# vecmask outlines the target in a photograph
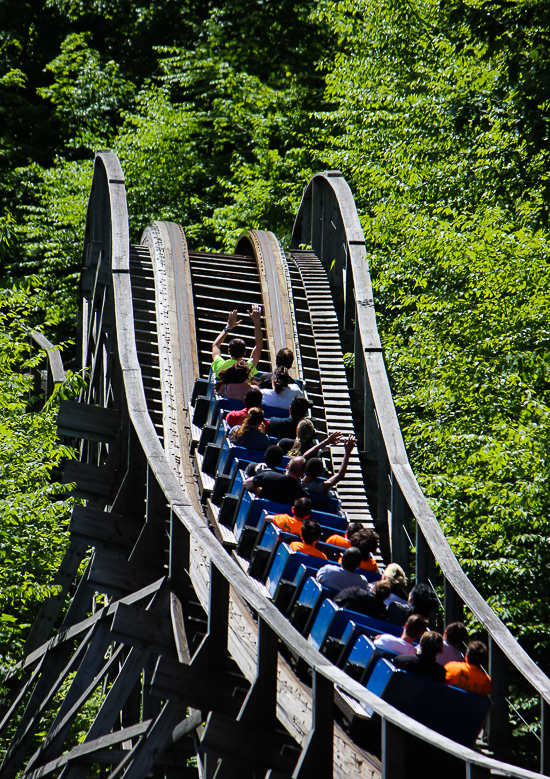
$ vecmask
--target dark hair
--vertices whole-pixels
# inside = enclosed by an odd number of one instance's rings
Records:
[[[404,627],[407,635],[414,640],[420,636],[426,631],[428,624],[427,618],[420,614],[412,614],[407,620]]]
[[[377,533],[371,529],[364,529],[355,533],[350,537],[348,536],[351,543],[359,549],[362,555],[363,560],[369,559],[370,555],[378,549],[379,538]]]
[[[246,409],[249,409],[255,407],[260,407],[262,403],[263,397],[260,389],[256,388],[252,388],[247,391],[244,401]]]
[[[230,435],[231,440],[234,441],[242,437],[250,430],[259,428],[264,419],[264,411],[260,408],[252,408],[247,411],[247,415],[241,425],[232,429]]]
[[[341,563],[344,570],[351,572],[355,572],[359,566],[361,562],[361,554],[359,550],[355,547],[350,547],[345,550],[342,556],[342,561]]]
[[[279,394],[289,385],[291,378],[287,368],[283,367],[277,367],[273,373],[272,377],[273,387],[276,393]]]
[[[245,342],[241,339],[237,338],[230,341],[229,346],[229,352],[232,359],[240,360],[244,356],[246,347]]]
[[[364,529],[364,524],[360,522],[353,522],[348,525],[347,532],[348,539],[351,539],[351,536],[359,532]]]
[[[443,646],[443,637],[438,633],[434,631],[427,631],[420,637],[420,642],[421,654],[427,658],[435,660],[437,654],[441,653]]]
[[[292,367],[294,360],[294,354],[290,349],[286,348],[281,348],[278,352],[276,356],[276,367],[284,367],[288,369]]]
[[[460,622],[449,623],[445,629],[446,639],[449,644],[454,646],[462,644],[467,642],[469,637],[468,632],[464,624]]]
[[[294,516],[299,519],[305,519],[311,513],[312,505],[312,501],[307,497],[302,497],[295,500],[293,508],[294,510]]]
[[[422,615],[427,618],[431,617],[431,612],[438,607],[438,600],[433,590],[429,585],[423,584],[416,584],[410,592],[409,601],[412,605],[414,613]]]
[[[310,545],[319,540],[321,536],[321,527],[319,523],[315,521],[311,520],[305,520],[302,524],[301,532],[301,536],[305,544],[310,544]]]
[[[294,456],[290,461],[288,466],[289,472],[296,476],[303,476],[306,467],[306,463],[305,459],[301,456]]]
[[[307,475],[313,478],[316,478],[321,475],[324,469],[323,461],[319,458],[314,457],[307,460],[306,471],[306,475]]]
[[[390,583],[384,580],[380,580],[375,583],[372,592],[374,596],[376,601],[381,604],[391,595],[392,589]]]
[[[277,445],[270,445],[266,450],[264,454],[264,461],[270,468],[274,468],[278,466],[281,462],[284,456],[283,450]]]
[[[247,363],[243,360],[239,360],[229,367],[221,371],[218,375],[218,381],[215,388],[218,393],[220,388],[223,384],[240,384],[248,381],[250,369]]]
[[[296,396],[292,401],[289,408],[290,416],[296,419],[301,419],[306,416],[312,404],[309,400],[302,396]]]
[[[466,659],[469,664],[477,666],[486,665],[487,663],[487,648],[483,642],[479,641],[473,641],[468,644],[466,652]]]

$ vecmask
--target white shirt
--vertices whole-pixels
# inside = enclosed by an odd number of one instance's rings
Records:
[[[436,661],[441,665],[445,665],[450,662],[462,662],[464,658],[463,654],[459,650],[455,648],[444,640],[443,643],[443,651],[436,656]]]
[[[262,389],[263,405],[284,409],[287,411],[293,399],[298,396],[303,394],[301,389],[295,384],[291,384],[283,389],[278,395],[274,389]]]
[[[358,572],[350,572],[335,564],[328,564],[319,569],[316,576],[317,580],[325,586],[335,590],[341,591],[350,587],[359,587],[366,591],[369,583],[367,579]]]
[[[402,638],[396,637],[390,634],[383,634],[375,639],[374,643],[377,648],[395,652],[399,654],[416,654],[416,647]]]

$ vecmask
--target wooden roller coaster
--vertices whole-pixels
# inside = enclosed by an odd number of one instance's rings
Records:
[[[0,770],[0,777],[84,779],[87,775],[140,779],[146,777],[295,777],[379,777],[401,779],[423,775],[532,777],[550,774],[550,683],[464,575],[414,477],[406,455],[385,370],[362,231],[350,189],[338,170],[316,174],[305,189],[287,255],[272,233],[252,229],[242,235],[233,255],[190,251],[180,225],[156,221],[145,230],[140,245],[130,245],[124,176],[115,154],[100,152],[96,157],[87,217],[77,342],[79,367],[87,369],[88,388],[78,402],[61,401],[58,431],[79,448],[80,460],[66,463],[63,480],[82,501],[73,509],[68,549],[54,582],[59,593],[44,603],[26,642],[25,654],[7,682],[11,697],[0,723],[14,733]],[[443,581],[445,622],[460,619],[467,608],[487,631],[493,692],[487,735],[488,754],[461,745],[397,710],[328,660],[280,612],[237,553],[232,529],[221,522],[213,478],[204,470],[197,426],[195,380],[208,377],[211,344],[235,306],[243,309],[254,302],[263,305],[264,370],[269,370],[280,347],[291,346],[296,354],[296,378],[305,382],[319,432],[356,432],[360,447],[338,492],[347,517],[386,532],[385,554],[408,570],[415,553],[415,582]],[[507,677],[512,666],[541,700],[541,774],[511,765]],[[85,708],[92,720],[83,741],[76,743],[74,733]],[[350,388],[341,347],[356,355]],[[350,723],[368,723],[370,740],[357,740]],[[58,355],[50,349],[53,382],[63,379]],[[251,344],[253,332],[244,322],[238,334]],[[332,448],[333,466],[339,466],[344,448]],[[412,519],[417,537],[411,550]]]

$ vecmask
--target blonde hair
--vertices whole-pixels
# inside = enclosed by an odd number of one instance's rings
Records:
[[[407,587],[407,579],[404,570],[396,563],[390,563],[386,568],[383,575],[383,578],[388,581],[394,586],[398,586]]]
[[[315,429],[310,419],[302,419],[298,424],[296,432],[296,438],[292,447],[288,453],[288,457],[292,457],[305,454],[303,453],[307,450],[309,443],[315,434]]]

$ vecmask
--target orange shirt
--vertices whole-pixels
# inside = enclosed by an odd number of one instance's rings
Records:
[[[339,546],[340,547],[347,548],[351,547],[351,543],[348,539],[343,536],[336,534],[330,536],[326,539],[326,543]]]
[[[295,541],[290,544],[290,548],[291,548],[293,552],[298,552],[309,555],[317,557],[323,559],[328,560],[327,556],[319,550],[314,546],[306,544],[302,541]]]
[[[490,694],[492,687],[490,677],[480,668],[470,664],[466,661],[462,662],[450,662],[445,665],[446,675],[446,684],[455,686],[467,691],[475,693],[479,695],[486,696]]]
[[[303,520],[295,518],[287,514],[274,515],[272,522],[283,531],[299,535],[301,534],[302,524]]]
[[[326,543],[338,546],[344,548],[351,548],[351,543],[346,537],[335,534],[330,536],[326,539]],[[376,562],[371,555],[370,558],[362,561],[359,567],[360,570],[365,570],[373,572],[378,572],[378,567]],[[340,558],[339,562],[341,565],[342,558]]]

